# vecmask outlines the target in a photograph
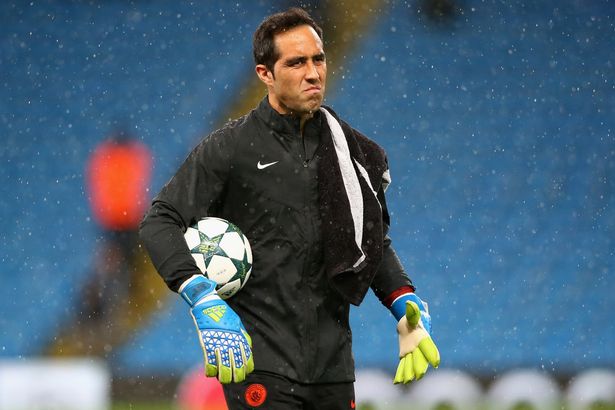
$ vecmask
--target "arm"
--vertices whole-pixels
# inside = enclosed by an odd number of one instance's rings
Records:
[[[403,294],[412,293],[415,289],[395,251],[391,244],[391,239],[388,234],[390,222],[384,191],[382,187],[378,191],[378,199],[382,207],[383,219],[383,251],[382,260],[378,270],[372,282],[371,287],[378,298],[389,310],[391,308],[393,301]]]
[[[391,312],[398,322],[397,329],[399,335],[400,361],[393,383],[405,383],[422,378],[430,364],[434,367],[438,367],[440,360],[439,352],[430,335],[431,329],[431,319],[428,312],[427,304],[420,299],[415,293],[415,288],[391,245],[391,240],[388,234],[390,223],[383,187],[378,191],[378,198],[382,206],[384,235],[383,242],[383,256],[381,264],[371,286],[377,297]]]
[[[221,383],[242,382],[254,367],[250,338],[237,314],[216,294],[214,282],[202,275],[190,253],[183,236],[186,229],[198,219],[215,211],[223,197],[232,161],[233,150],[230,144],[231,137],[223,130],[209,136],[193,150],[170,181],[163,188],[140,225],[140,236],[151,257],[154,266],[170,288],[181,295],[190,306],[190,312],[195,324],[204,356],[206,376],[217,377]]]
[[[230,134],[219,130],[205,139],[192,151],[178,170],[157,196],[142,222],[140,228],[140,237],[149,253],[155,267],[171,290],[177,292],[181,284],[193,275],[200,273],[184,242],[183,235],[187,227],[201,218],[214,213],[222,198],[232,161],[233,151]]]

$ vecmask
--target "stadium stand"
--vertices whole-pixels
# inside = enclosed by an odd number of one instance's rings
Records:
[[[359,44],[330,63],[337,71],[326,101],[345,119],[387,148],[393,179],[388,195],[394,245],[422,295],[430,304],[436,340],[441,348],[443,369],[460,368],[486,379],[522,366],[565,377],[593,367],[615,367],[615,335],[613,287],[615,220],[615,103],[612,49],[612,12],[609,4],[549,1],[539,2],[458,2],[464,10],[447,23],[431,24],[410,2],[390,1],[375,7],[371,26],[362,28]],[[199,137],[219,124],[252,73],[250,51],[251,30],[275,6],[269,1],[232,3],[216,0],[204,7],[184,2],[170,3],[159,1],[91,3],[50,1],[24,6],[9,2],[0,3],[1,40],[0,125],[3,147],[0,151],[0,211],[5,222],[0,239],[0,356],[23,357],[41,354],[75,312],[71,311],[99,234],[89,214],[83,183],[85,162],[90,152],[120,118],[132,124],[135,134],[152,149],[155,160],[152,192],[157,192]],[[114,374],[167,374],[180,377],[202,359],[184,303],[169,294],[123,346],[113,346],[107,353]],[[392,375],[397,362],[394,320],[372,295],[352,313],[355,356],[359,369],[374,368]]]
[[[486,2],[468,7],[448,25],[432,25],[417,15],[411,3],[393,2],[379,18],[348,65],[343,79],[331,87],[327,102],[352,124],[386,146],[393,180],[388,195],[394,245],[415,281],[421,295],[430,302],[436,340],[442,348],[442,365],[471,369],[485,375],[520,366],[543,366],[550,371],[565,373],[615,360],[605,347],[615,345],[615,328],[604,315],[615,308],[608,294],[614,286],[608,272],[613,269],[613,210],[615,181],[607,175],[613,172],[613,134],[614,94],[606,91],[615,83],[605,51],[609,49],[609,8],[596,5],[587,8],[571,3],[543,2],[539,4]],[[354,312],[356,361],[371,366],[394,365],[395,357],[373,354],[387,351],[396,341],[374,298]]]
[[[90,215],[83,187],[85,162],[91,151],[119,121],[130,124],[134,133],[152,149],[155,160],[152,189],[157,191],[201,135],[212,127],[251,69],[250,45],[253,27],[266,12],[266,4],[256,2],[243,5],[221,1],[209,2],[206,8],[193,3],[168,4],[161,1],[138,4],[113,2],[96,4],[49,1],[24,7],[7,1],[0,4],[2,39],[1,43],[3,71],[0,127],[3,138],[2,158],[5,164],[0,171],[3,221],[13,221],[2,229],[2,277],[7,285],[0,290],[1,330],[1,355],[15,356],[37,354],[43,351],[65,321],[72,320],[71,308],[87,273],[98,233]]]

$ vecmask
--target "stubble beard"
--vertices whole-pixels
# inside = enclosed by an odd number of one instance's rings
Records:
[[[315,112],[319,110],[321,106],[324,99],[324,92],[316,94],[301,100],[294,99],[280,98],[278,100],[281,107],[289,114],[300,117],[311,117]]]
[[[302,108],[304,108],[304,114],[312,116],[315,112],[319,110],[321,106],[324,99],[324,93],[320,93],[322,94],[315,95],[310,97],[305,103]]]

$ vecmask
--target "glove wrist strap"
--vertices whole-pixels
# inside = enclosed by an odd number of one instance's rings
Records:
[[[423,304],[421,300],[413,293],[407,293],[399,296],[393,301],[391,305],[390,310],[393,315],[398,321],[405,316],[406,310],[406,301],[410,300],[414,302],[418,305],[421,310],[424,310]]]
[[[202,275],[194,275],[183,283],[179,288],[179,292],[183,299],[192,307],[201,299],[211,294],[215,294],[216,283],[213,281],[206,278]]]

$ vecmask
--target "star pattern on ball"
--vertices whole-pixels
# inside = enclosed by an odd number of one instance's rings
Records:
[[[219,244],[224,234],[221,234],[210,238],[202,232],[200,231],[198,232],[200,240],[200,243],[190,250],[193,253],[197,253],[208,254],[214,252],[212,251],[220,250]]]
[[[241,346],[243,346],[248,360],[251,354],[251,350],[247,341],[243,335],[233,332],[214,330],[202,330],[201,335],[206,348],[207,356],[207,360],[209,364],[216,364],[216,349],[219,349],[222,365],[227,367],[231,367],[230,354],[232,350],[236,367],[241,367],[245,364],[241,352]]]

